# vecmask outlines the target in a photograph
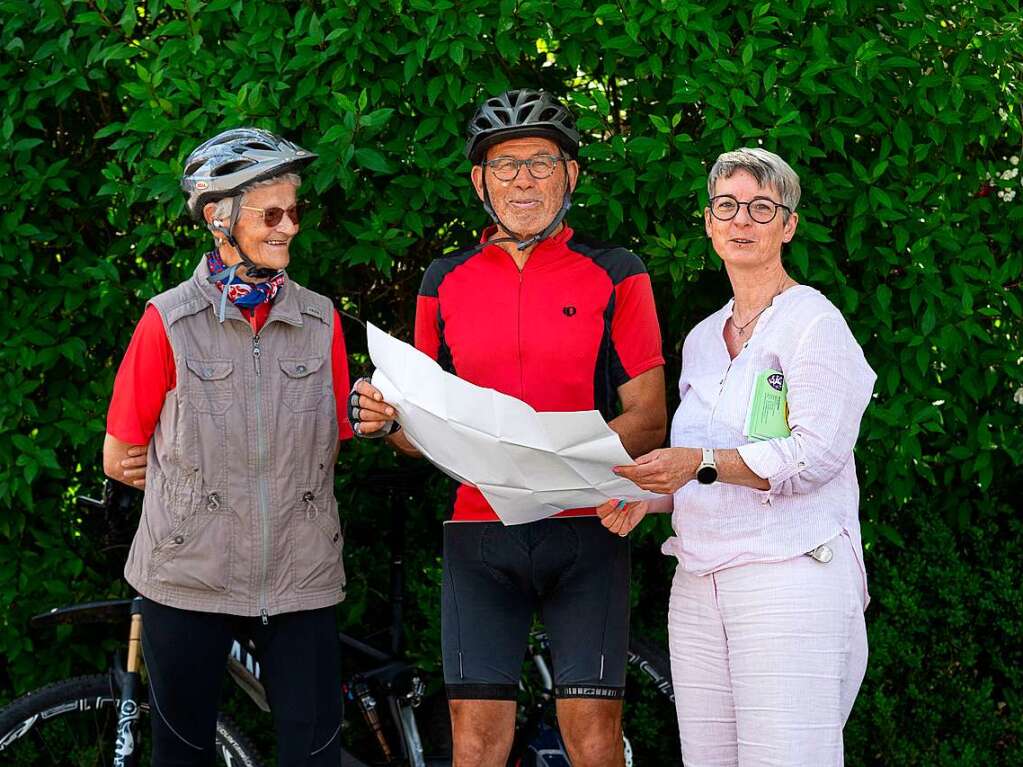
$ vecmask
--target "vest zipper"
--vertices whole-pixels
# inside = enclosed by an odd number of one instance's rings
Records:
[[[267,574],[269,559],[269,528],[268,493],[265,467],[266,461],[266,439],[263,423],[263,406],[260,358],[261,354],[259,333],[254,333],[252,340],[252,352],[254,363],[256,391],[257,484],[260,513],[262,556],[259,596],[260,615],[264,626],[268,624],[268,603],[266,589]]]
[[[257,376],[261,376],[260,358],[261,354],[261,350],[259,346],[259,335],[258,333],[253,336],[252,343],[253,347],[252,351],[254,363],[254,370]]]

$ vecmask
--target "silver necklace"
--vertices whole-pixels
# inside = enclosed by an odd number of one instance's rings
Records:
[[[780,283],[775,293],[767,303],[750,319],[745,323],[740,325],[736,322],[733,309],[733,315],[729,318],[739,337],[743,337],[746,329],[773,304],[773,300],[781,293],[784,285],[790,278],[786,275]]]

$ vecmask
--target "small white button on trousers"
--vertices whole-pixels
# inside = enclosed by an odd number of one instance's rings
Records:
[[[827,543],[834,556],[826,563],[805,555],[781,562],[746,564],[699,577],[678,569],[672,585],[668,622],[671,665],[684,767],[840,767],[844,764],[842,732],[866,670],[867,644],[864,616],[864,579],[847,534]]]

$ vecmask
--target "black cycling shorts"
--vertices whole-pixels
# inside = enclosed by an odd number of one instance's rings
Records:
[[[500,522],[447,522],[444,526],[444,555],[442,601],[442,639],[444,674],[449,699],[515,700],[534,613],[539,610],[550,642],[557,698],[623,698],[629,623],[630,549],[628,540],[607,531],[596,517],[568,517],[506,527]]]

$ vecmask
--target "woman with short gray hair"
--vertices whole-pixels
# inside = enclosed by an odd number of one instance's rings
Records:
[[[722,154],[709,171],[705,231],[724,263],[735,297],[691,331],[684,342],[679,407],[674,417],[669,447],[638,458],[635,466],[615,469],[645,489],[666,494],[655,502],[604,505],[598,511],[611,531],[629,532],[648,511],[672,511],[674,534],[661,549],[679,560],[669,603],[669,643],[683,759],[687,767],[766,765],[825,767],[843,764],[842,731],[866,669],[867,647],[863,612],[868,600],[858,517],[859,494],[852,449],[876,378],[839,310],[820,292],[791,278],[782,262],[782,247],[794,237],[799,220],[800,178],[782,158],[762,148],[746,148]]]

